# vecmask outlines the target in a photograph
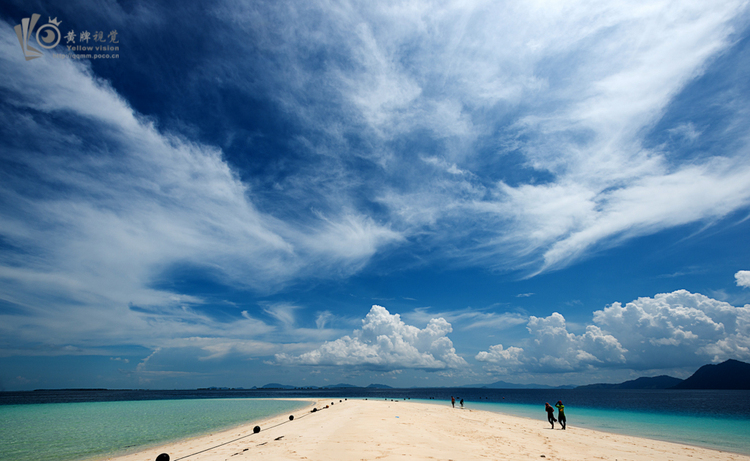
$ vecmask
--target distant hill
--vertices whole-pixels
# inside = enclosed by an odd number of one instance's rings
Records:
[[[565,385],[561,386],[554,386],[538,384],[520,384],[510,383],[503,381],[499,381],[489,384],[480,384],[461,386],[459,387],[466,388],[493,389],[564,389],[575,388],[576,386]]]
[[[295,386],[283,385],[284,384],[274,383],[269,383],[259,388],[262,389],[295,389]]]
[[[323,386],[310,386],[304,388],[306,389],[329,389],[360,388],[362,387],[346,383],[340,383],[338,384]],[[300,389],[300,387],[280,384],[281,383],[269,383],[257,389]],[[377,389],[393,389],[393,387],[382,384],[371,384],[366,388]]]
[[[228,390],[243,390],[246,388],[240,387],[235,388],[225,387],[219,387],[211,386],[213,387],[199,388],[196,390],[211,390],[213,391],[218,390],[223,390],[221,391]]]
[[[665,375],[653,377],[642,377],[617,384],[600,383],[580,386],[576,387],[576,389],[666,389],[671,388],[681,383],[683,380]]]
[[[750,364],[732,359],[726,361],[715,365],[705,365],[700,368],[691,376],[673,387],[673,389],[721,389],[726,390],[731,389],[750,390]]]

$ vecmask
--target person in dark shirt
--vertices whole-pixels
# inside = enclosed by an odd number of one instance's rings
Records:
[[[554,409],[550,404],[546,402],[545,405],[545,409],[547,413],[548,417],[548,421],[550,422],[552,430],[553,428],[554,430],[554,423],[557,421],[554,416]]]

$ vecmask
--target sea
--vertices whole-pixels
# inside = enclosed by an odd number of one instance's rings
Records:
[[[312,399],[360,399],[400,401],[418,401],[450,407],[450,398],[463,399],[465,408],[490,411],[537,419],[541,428],[548,428],[544,403],[564,402],[569,429],[580,427],[673,442],[750,455],[750,412],[746,406],[750,399],[750,391],[712,390],[601,390],[480,389],[456,388],[399,389],[342,388],[334,389],[169,390],[44,390],[29,392],[0,392],[0,461],[88,461],[131,452],[177,440],[230,428],[282,414],[297,415]]]

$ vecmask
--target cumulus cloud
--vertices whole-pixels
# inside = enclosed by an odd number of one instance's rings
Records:
[[[652,298],[640,298],[624,305],[614,303],[602,310],[594,312],[594,322],[616,335],[619,341],[629,350],[628,362],[634,366],[646,366],[678,364],[686,365],[699,363],[706,360],[718,361],[730,358],[743,359],[750,357],[750,305],[735,307],[727,303],[684,290],[679,290],[671,293],[658,294]]]
[[[511,346],[506,349],[501,345],[492,346],[488,352],[481,352],[474,357],[479,361],[493,363],[504,367],[521,366],[540,372],[578,371],[592,365],[603,366],[625,362],[625,350],[613,336],[604,333],[596,326],[588,326],[584,334],[578,335],[568,332],[564,317],[558,313],[553,313],[550,317],[542,318],[531,316],[526,327],[532,338],[531,344],[525,349]]]
[[[593,324],[586,326],[584,333],[579,335],[569,332],[562,314],[554,313],[548,317],[530,317],[527,326],[530,337],[523,347],[496,345],[476,355],[478,361],[529,371],[542,372],[579,371],[591,366],[648,369],[687,367],[702,365],[707,361],[718,362],[729,358],[742,359],[750,358],[750,305],[739,307],[698,294],[679,289],[672,293],[659,294],[651,298],[640,298],[624,305],[615,303],[593,313]]]
[[[690,113],[676,123],[661,119],[684,90],[735,44],[737,26],[747,18],[745,1],[568,2],[551,5],[522,2],[307,2],[226,0],[204,11],[216,27],[204,36],[207,53],[180,70],[139,69],[164,95],[176,106],[182,102],[233,117],[198,97],[216,86],[239,101],[254,100],[287,117],[268,124],[287,127],[290,152],[272,178],[236,171],[218,146],[174,134],[140,114],[86,63],[51,59],[23,61],[12,26],[0,22],[0,90],[3,94],[0,207],[0,291],[5,308],[0,316],[0,333],[16,342],[49,343],[49,350],[65,351],[128,342],[163,348],[172,337],[196,337],[212,356],[256,347],[245,339],[276,330],[246,311],[222,322],[200,309],[206,300],[167,288],[173,268],[188,268],[212,275],[235,288],[269,292],[303,279],[347,277],[363,269],[378,254],[401,244],[421,262],[450,258],[458,264],[528,270],[530,274],[566,267],[602,248],[670,227],[721,219],[750,204],[750,167],[747,140],[746,93],[738,90],[731,104],[720,108],[728,117],[709,126],[691,121]],[[567,370],[598,364],[653,363],[653,351],[679,350],[716,358],[743,353],[742,308],[735,308],[735,325],[701,309],[681,307],[657,297],[604,309],[584,332],[571,333],[560,314],[528,321],[518,314],[465,314],[466,328],[505,328],[528,322],[529,342],[480,353],[483,360]],[[395,366],[401,362],[428,369],[450,368],[462,363],[440,321],[426,328],[437,335],[428,345],[409,342],[411,327],[404,324],[378,342],[364,328],[305,356],[286,357],[287,361]],[[706,149],[712,154],[688,159],[667,143],[655,147],[646,136],[661,121],[672,137],[698,143],[717,130],[739,141]],[[642,344],[633,330],[618,331],[618,315],[636,318],[655,333]],[[295,309],[273,304],[265,314],[290,330],[295,324]],[[174,21],[154,21],[164,10],[140,18],[163,34]],[[244,112],[223,135],[232,138],[246,125]],[[187,88],[178,90],[168,74],[186,74]],[[333,318],[324,312],[315,321],[320,335]],[[177,124],[201,125],[204,114]],[[743,270],[737,274],[737,285],[749,286]],[[250,143],[244,158],[260,158]],[[699,114],[705,107],[689,98]]]
[[[738,271],[735,275],[736,282],[737,286],[746,287],[750,287],[750,271]]]
[[[483,351],[478,353],[475,358],[481,362],[488,362],[498,364],[502,366],[507,366],[522,365],[522,355],[524,351],[522,348],[511,346],[506,349],[505,350],[501,344],[490,346],[489,351]]]
[[[466,365],[465,360],[457,355],[452,342],[446,335],[452,331],[451,325],[444,318],[433,318],[424,329],[405,324],[399,314],[391,314],[383,307],[374,305],[362,322],[362,328],[334,341],[325,342],[321,347],[297,356],[276,354],[277,363],[284,364],[352,366],[378,370],[415,369],[434,371],[458,368]]]

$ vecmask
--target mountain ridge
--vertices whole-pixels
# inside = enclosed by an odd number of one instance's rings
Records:
[[[740,390],[750,390],[750,364],[732,359],[730,359],[718,364],[710,364],[702,366],[691,376],[672,388],[673,389]]]
[[[488,384],[474,384],[450,387],[459,388],[492,389],[654,389],[712,389],[721,390],[728,389],[750,390],[750,364],[733,359],[729,359],[719,364],[709,364],[702,366],[689,377],[684,380],[666,375],[651,377],[641,377],[620,383],[598,383],[578,386],[572,385],[553,386],[538,384],[520,384],[498,381]],[[374,389],[399,389],[387,385],[374,383],[367,386],[358,386],[345,383],[323,386],[293,386],[276,383],[269,383],[257,389],[330,389],[351,388]],[[434,389],[448,388],[444,386],[439,386]]]
[[[665,375],[661,375],[654,377],[640,377],[636,379],[614,384],[606,383],[599,383],[579,386],[575,389],[668,389],[684,381],[681,379]]]

